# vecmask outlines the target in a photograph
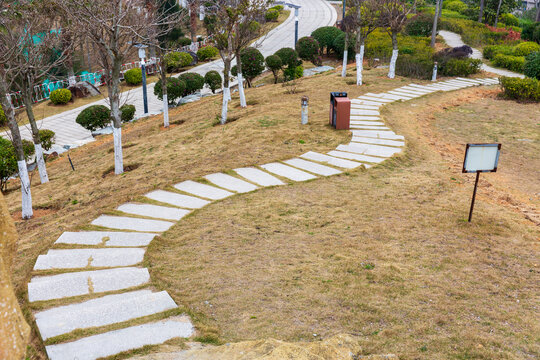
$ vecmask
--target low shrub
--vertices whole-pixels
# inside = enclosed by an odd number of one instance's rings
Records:
[[[121,121],[124,122],[128,122],[134,119],[136,109],[134,105],[128,104],[126,104],[120,107],[121,117]]]
[[[297,52],[300,59],[308,61],[312,61],[318,56],[319,50],[319,43],[315,38],[308,36],[299,39],[295,47]]]
[[[6,190],[7,180],[16,173],[17,173],[18,169],[17,160],[15,155],[15,151],[11,142],[7,139],[0,137],[0,189],[3,193]]]
[[[482,61],[478,59],[464,58],[450,58],[440,66],[440,71],[442,75],[451,76],[467,76],[478,73],[482,64]]]
[[[503,13],[505,14],[500,15],[499,21],[506,25],[511,26],[519,26],[519,19],[515,16],[513,14],[507,13]]]
[[[192,42],[190,38],[186,37],[181,37],[176,40],[176,41],[178,45],[182,47],[191,45]]]
[[[526,78],[522,79],[513,77],[503,77],[499,78],[504,95],[508,98],[520,100],[540,102],[540,81],[536,79],[530,78]]]
[[[524,73],[526,76],[540,80],[540,50],[539,52],[535,52],[530,54],[526,57],[524,68]]]
[[[525,61],[524,57],[513,56],[509,55],[497,54],[493,59],[493,65],[497,67],[501,67],[513,71],[523,73],[524,69]]]
[[[44,130],[39,130],[39,136],[42,148],[47,151],[51,149],[52,146],[55,142],[55,132],[51,130],[47,129],[42,129]]]
[[[183,52],[171,52],[166,54],[164,58],[166,68],[168,72],[172,72],[188,66],[193,62],[193,57],[189,53]]]
[[[516,56],[526,56],[534,52],[536,52],[540,51],[540,45],[535,42],[522,42],[514,47],[514,50],[513,55]]]
[[[216,90],[221,88],[222,84],[222,78],[219,72],[215,71],[216,70],[211,70],[206,73],[204,77],[205,85],[206,83],[211,90],[213,94]]]
[[[487,59],[491,60],[498,54],[508,55],[512,55],[513,53],[513,49],[511,46],[505,45],[489,45],[483,48],[483,56]]]
[[[266,21],[273,22],[277,22],[280,13],[278,10],[271,8],[269,9],[268,9],[265,15],[265,17]]]
[[[53,104],[57,105],[61,105],[66,104],[72,99],[72,94],[70,90],[66,89],[56,89],[50,93],[50,100]]]
[[[332,48],[335,52],[338,58],[342,59],[344,54],[345,38],[345,34],[343,33],[336,37],[332,46]],[[355,53],[354,40],[350,40],[348,46],[348,51],[347,55],[349,61],[355,58]]]
[[[304,69],[300,64],[299,66],[293,67],[289,67],[285,69],[284,70],[284,76],[286,81],[293,80],[303,77],[303,73]]]
[[[86,108],[80,112],[76,119],[77,123],[86,129],[92,131],[103,128],[110,123],[111,119],[110,109],[103,105],[93,105],[87,108]]]
[[[523,29],[521,35],[521,39],[529,41],[533,41],[537,43],[540,43],[540,22],[536,22],[534,23],[524,24]]]
[[[200,48],[197,52],[197,56],[200,61],[203,61],[217,57],[219,53],[218,49],[212,46],[207,46]]]
[[[276,5],[270,8],[273,9],[274,9],[280,12],[283,10],[284,10],[284,6],[282,5]]]
[[[468,7],[466,4],[459,0],[455,0],[453,1],[449,1],[443,2],[443,9],[448,9],[446,10],[454,11],[460,13],[464,12]]]
[[[425,13],[421,13],[408,20],[408,21],[405,27],[405,33],[412,36],[430,36],[432,31],[434,15],[430,15]]]
[[[195,73],[184,73],[179,76],[179,80],[183,81],[185,84],[185,90],[182,96],[186,96],[192,94],[201,89],[204,87],[204,77],[199,74]]]
[[[330,26],[322,27],[315,30],[310,35],[317,40],[319,44],[321,53],[322,54],[326,48],[327,54],[331,50],[335,39],[344,32],[336,27]]]
[[[277,55],[270,55],[265,59],[265,63],[267,67],[271,70],[274,76],[274,83],[277,84],[278,80],[278,76],[279,72],[282,68],[282,62],[281,58]]]
[[[0,106],[0,127],[5,126],[7,126],[7,118],[5,114],[1,105]]]
[[[167,99],[168,105],[175,105],[178,99],[182,97],[186,89],[186,83],[183,81],[175,77],[168,77],[167,80]],[[163,94],[162,83],[161,79],[157,81],[154,87],[154,94],[159,100],[163,100]]]
[[[124,74],[124,78],[127,84],[132,85],[140,85],[142,82],[142,70],[139,68],[132,68],[134,69],[127,70]]]
[[[294,49],[290,48],[282,48],[275,53],[281,60],[283,66],[294,67],[298,66],[299,65],[298,54]]]

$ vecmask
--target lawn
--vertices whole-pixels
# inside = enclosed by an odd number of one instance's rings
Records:
[[[365,353],[397,353],[402,359],[533,358],[540,354],[538,343],[538,228],[520,208],[536,206],[539,177],[524,170],[526,164],[539,164],[538,135],[522,145],[536,148],[509,148],[501,160],[500,173],[483,175],[472,225],[466,222],[473,176],[459,173],[464,142],[482,140],[473,135],[481,123],[492,132],[495,125],[507,134],[517,130],[537,134],[538,108],[495,99],[493,87],[432,95],[406,103],[390,105],[382,112],[389,127],[407,138],[406,152],[369,170],[354,170],[342,175],[231,197],[194,212],[152,243],[145,258],[155,289],[166,289],[180,306],[188,309],[201,333],[222,342],[272,337],[290,341],[310,341],[346,332],[359,335]],[[32,193],[37,216],[28,221],[16,221],[20,239],[14,274],[16,291],[30,320],[26,289],[36,257],[47,250],[63,231],[89,228],[87,224],[102,213],[112,213],[121,203],[140,199],[148,191],[215,172],[289,158],[310,150],[325,152],[350,139],[350,131],[334,131],[327,126],[328,91],[348,91],[351,97],[387,90],[412,82],[406,78],[387,79],[385,69],[365,70],[365,86],[357,87],[331,72],[300,80],[295,95],[281,84],[247,89],[248,109],[240,109],[236,92],[230,109],[231,122],[224,126],[216,125],[222,98],[212,96],[170,111],[172,128],[163,130],[161,115],[126,125],[123,133],[125,163],[133,169],[118,177],[110,174],[113,158],[111,136],[102,136],[95,142],[69,152],[76,170],[72,171],[65,155],[48,163],[51,182],[42,186],[34,175]],[[20,195],[13,182],[6,200],[16,219],[20,214]],[[306,95],[310,97],[310,124],[300,126],[300,97]],[[510,106],[516,114],[522,114],[520,122],[490,120]],[[523,170],[521,183],[529,183],[533,192],[518,182],[513,184],[506,163]],[[41,343],[34,332],[32,355],[42,357]],[[475,122],[464,120],[459,109],[476,110]],[[513,153],[523,156],[524,166],[510,159]],[[504,150],[509,139],[500,135]],[[499,201],[506,195],[515,203]],[[489,111],[477,110],[488,105]]]

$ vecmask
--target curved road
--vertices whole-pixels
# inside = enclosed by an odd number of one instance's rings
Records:
[[[55,150],[60,150],[65,144],[74,147],[93,141],[91,132],[83,128],[75,122],[77,115],[86,107],[99,104],[108,105],[107,99],[103,99],[38,121],[38,128],[53,130],[56,134],[56,141]],[[337,14],[334,8],[325,0],[294,0],[290,3],[301,6],[299,13],[299,38],[310,35],[312,31],[319,27],[333,25],[337,19]],[[294,47],[294,33],[295,23],[293,9],[288,19],[269,33],[255,44],[265,57],[284,47]],[[122,100],[136,106],[136,117],[141,117],[143,113],[142,86],[122,93]],[[148,96],[149,114],[160,114],[163,110],[162,104],[153,93],[154,83],[150,83],[148,87]],[[223,63],[220,59],[212,62],[203,64],[190,70],[202,75],[211,70],[217,70],[223,73]],[[20,127],[22,138],[32,140],[29,124]],[[8,136],[5,132],[2,136]]]

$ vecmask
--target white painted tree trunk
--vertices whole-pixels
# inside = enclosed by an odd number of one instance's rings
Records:
[[[114,152],[115,164],[115,174],[122,174],[124,170],[123,169],[123,165],[122,142],[122,129],[118,128],[113,125]]]
[[[237,75],[238,81],[238,87],[240,99],[240,103],[241,107],[247,107],[243,83],[243,78],[242,73],[238,73]]]
[[[346,77],[347,68],[348,50],[346,49],[344,50],[343,59],[342,72],[341,76],[344,77]]]
[[[168,103],[167,94],[163,94],[163,113],[164,127],[169,127],[169,118],[168,107]]]
[[[205,8],[202,4],[199,9],[199,20],[202,21],[205,19]]]
[[[364,49],[364,45],[360,45],[360,52],[356,55],[356,59],[357,79],[357,84],[358,86],[362,85],[363,79],[363,65]]]
[[[30,186],[30,182],[27,168],[26,161],[22,160],[17,162],[19,171],[19,176],[21,184],[22,202],[22,219],[30,219],[33,215],[32,204],[32,200]]]
[[[36,161],[40,178],[41,183],[47,183],[49,180],[47,172],[43,155],[43,150],[41,144],[35,144],[35,151]]]
[[[223,99],[222,106],[221,123],[222,125],[226,123],[227,119],[228,104],[230,97],[230,89],[227,87],[226,86],[223,90]]]
[[[395,73],[396,63],[398,56],[398,49],[393,49],[389,69],[388,77],[392,79],[395,78]]]

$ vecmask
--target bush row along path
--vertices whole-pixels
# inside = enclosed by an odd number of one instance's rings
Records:
[[[363,166],[369,168],[402,151],[405,144],[404,137],[396,134],[380,119],[380,106],[400,100],[405,101],[437,91],[450,91],[473,86],[499,84],[497,79],[457,79],[424,85],[411,84],[380,94],[368,93],[353,99],[350,118],[353,137],[349,144],[341,145],[325,154],[310,151],[292,159],[264,164],[257,167],[245,167],[205,176],[206,183],[188,180],[174,185],[174,190],[156,190],[144,195],[148,202],[122,204],[116,210],[116,215],[102,215],[91,222],[96,231],[65,232],[56,241],[53,249],[38,257],[34,267],[34,276],[28,286],[28,300],[40,309],[34,314],[41,337],[46,343],[46,350],[51,360],[91,360],[150,345],[162,343],[173,338],[189,338],[196,332],[188,316],[179,315],[178,306],[166,291],[154,292],[149,286],[149,272],[142,265],[146,247],[156,235],[166,231],[187,214],[221,199],[271,186],[279,186],[334,175]]]
[[[460,35],[449,31],[441,30],[439,34],[449,46],[454,47],[459,47],[465,45],[465,44],[462,40]],[[483,63],[481,69],[487,72],[494,73],[503,76],[524,78],[524,75],[507,70],[492,67]],[[471,57],[477,59],[484,60],[482,52],[477,49],[473,49],[473,53]]]
[[[40,129],[50,129],[56,133],[56,148],[66,145],[74,147],[93,141],[92,133],[75,122],[77,116],[84,108],[94,105],[108,105],[108,99],[103,99],[41,120],[36,123]],[[301,6],[299,13],[299,37],[308,36],[314,30],[320,27],[333,25],[337,19],[336,10],[325,0],[295,0],[291,2]],[[255,43],[258,48],[265,57],[284,47],[294,47],[294,36],[295,30],[294,11],[291,11],[290,16],[281,24]],[[135,119],[143,116],[143,103],[142,86],[122,93],[121,101],[135,105],[136,109]],[[153,93],[155,83],[150,83],[148,87],[148,100],[149,114],[154,115],[163,112],[163,103]],[[223,63],[221,59],[212,62],[206,63],[189,70],[200,74],[204,76],[209,70],[216,70],[223,74]],[[32,140],[30,125],[20,126],[21,135],[25,139]],[[1,136],[8,137],[6,132]]]

